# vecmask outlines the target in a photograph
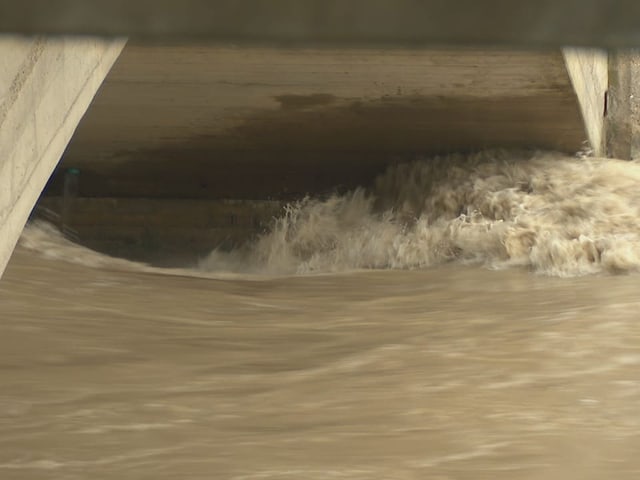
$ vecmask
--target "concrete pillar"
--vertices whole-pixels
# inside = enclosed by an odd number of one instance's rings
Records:
[[[640,56],[638,51],[630,50],[611,51],[609,58],[609,83],[607,109],[607,156],[624,159],[640,159]]]
[[[606,96],[608,84],[608,59],[606,51],[598,49],[564,48],[563,53],[568,73],[579,104],[585,128],[590,145],[590,150],[597,156],[605,155],[605,116]]]
[[[33,206],[53,169],[60,158],[76,127],[125,43],[121,38],[112,40],[83,38],[65,39],[30,38],[5,36],[0,38],[0,271],[1,275]]]

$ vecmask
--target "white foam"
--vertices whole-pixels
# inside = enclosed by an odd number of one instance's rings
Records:
[[[424,268],[449,262],[481,264],[489,268],[525,267],[536,273],[558,276],[576,276],[603,272],[616,273],[634,272],[640,269],[640,163],[608,159],[577,158],[551,153],[526,154],[501,151],[486,151],[472,155],[452,155],[395,165],[377,179],[370,190],[361,189],[323,199],[308,198],[288,206],[269,232],[254,242],[232,252],[213,251],[190,273],[199,276],[219,276],[227,274],[287,275],[340,272],[363,269],[407,269]],[[168,269],[158,269],[102,255],[72,244],[53,229],[41,223],[34,223],[23,232],[22,245],[50,257],[70,260],[94,267],[107,266],[169,274]]]
[[[581,159],[548,153],[524,154],[494,151],[465,156],[455,155],[393,166],[379,178],[370,192],[360,189],[342,196],[333,196],[324,200],[306,199],[289,207],[270,232],[248,247],[228,254],[216,251],[200,263],[200,268],[207,271],[226,270],[274,273],[294,273],[331,272],[367,268],[423,268],[448,262],[480,263],[492,268],[523,266],[539,273],[558,276],[574,276],[603,272],[631,272],[640,268],[640,167],[639,163],[605,159]]]

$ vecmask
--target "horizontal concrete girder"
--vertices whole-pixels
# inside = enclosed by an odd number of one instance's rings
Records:
[[[0,31],[23,33],[126,35],[151,38],[162,37],[206,38],[214,41],[305,44],[349,44],[418,46],[428,44],[458,44],[465,43],[527,45],[640,46],[640,3],[636,0],[449,0],[183,0],[110,0],[33,0],[22,2],[0,0]]]

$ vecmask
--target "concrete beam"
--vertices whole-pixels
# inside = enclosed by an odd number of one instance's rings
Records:
[[[4,270],[12,251],[35,202],[68,143],[77,125],[124,45],[125,40],[75,39],[71,40],[35,38],[0,37],[0,138],[0,276]]]
[[[215,41],[300,44],[369,45],[387,46],[391,45],[418,46],[429,44],[473,44],[543,45],[640,46],[640,3],[636,0],[469,0],[183,0],[110,0],[32,0],[20,2],[0,0],[0,31],[27,33],[126,35],[151,38],[164,37],[205,38]]]

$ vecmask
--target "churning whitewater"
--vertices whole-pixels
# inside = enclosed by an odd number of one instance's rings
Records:
[[[377,180],[371,190],[358,189],[346,195],[335,195],[325,200],[307,199],[288,207],[271,231],[243,249],[229,254],[215,251],[199,265],[206,270],[243,270],[283,273],[329,272],[368,268],[385,269],[406,269],[423,268],[448,262],[478,263],[494,269],[512,266],[527,267],[534,272],[557,276],[575,276],[600,272],[625,272],[638,270],[640,266],[640,167],[638,163],[607,159],[577,158],[548,153],[531,154],[496,151],[469,155],[445,156],[393,166]]]
[[[640,269],[640,163],[619,160],[569,157],[553,153],[518,153],[503,151],[489,151],[476,154],[444,156],[391,166],[369,189],[361,188],[344,195],[334,195],[324,199],[308,198],[288,206],[269,232],[243,247],[231,252],[215,250],[197,265],[200,274],[226,272],[288,275],[345,271],[359,269],[417,269],[453,262],[484,265],[489,268],[524,267],[538,273],[556,276],[575,276],[604,272],[630,272]],[[40,250],[46,236],[32,227],[23,233],[23,245]]]

